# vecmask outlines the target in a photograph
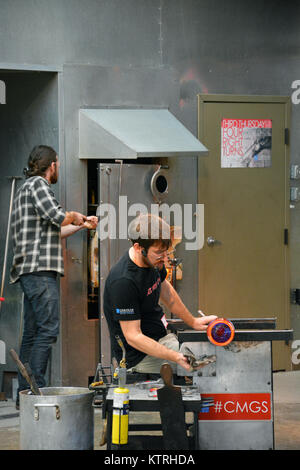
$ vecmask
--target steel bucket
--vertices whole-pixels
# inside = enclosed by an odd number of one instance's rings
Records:
[[[87,388],[79,387],[50,387],[41,389],[42,395],[35,395],[29,394],[30,390],[20,391],[20,448],[23,450],[88,450],[93,449],[94,441],[94,410],[92,405],[94,393]]]

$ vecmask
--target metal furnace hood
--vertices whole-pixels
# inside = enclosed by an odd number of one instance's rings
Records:
[[[79,159],[136,159],[140,157],[160,157],[197,156],[207,154],[208,150],[184,125],[180,123],[168,109],[109,109],[81,109],[79,116]]]

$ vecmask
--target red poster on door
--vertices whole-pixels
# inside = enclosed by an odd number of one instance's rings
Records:
[[[231,119],[223,118],[221,124],[221,168],[228,168],[264,167],[271,167],[272,124],[271,119]]]
[[[246,393],[236,394],[232,393],[220,394],[201,394],[201,399],[210,397],[214,398],[214,405],[203,409],[198,415],[198,419],[201,421],[226,420],[241,420],[245,421],[250,420],[271,420],[272,416],[271,393]]]

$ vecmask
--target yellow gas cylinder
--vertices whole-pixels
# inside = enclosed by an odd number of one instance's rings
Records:
[[[114,390],[113,405],[112,435],[112,444],[119,445],[123,445],[128,443],[128,432],[129,410],[129,390],[124,387],[119,387]]]

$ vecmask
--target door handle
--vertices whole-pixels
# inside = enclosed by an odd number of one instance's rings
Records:
[[[221,241],[217,240],[212,236],[208,236],[206,242],[207,240],[207,245],[209,246],[220,245],[221,243]]]

